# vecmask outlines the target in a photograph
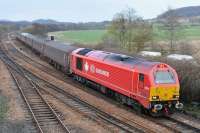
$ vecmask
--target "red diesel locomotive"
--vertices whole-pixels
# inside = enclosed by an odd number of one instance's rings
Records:
[[[111,93],[115,98],[121,102],[132,106],[136,106],[144,109],[149,111],[151,114],[155,115],[168,114],[176,108],[182,108],[182,104],[178,102],[179,98],[179,82],[177,74],[175,70],[168,65],[163,63],[146,61],[142,59],[119,54],[111,53],[103,51],[93,50],[82,48],[73,51],[71,55],[71,59],[70,72],[74,74],[77,80],[83,83],[87,82],[93,82],[98,85],[102,93]]]
[[[17,39],[25,43],[35,51],[42,56],[46,57],[49,63],[56,67],[58,69],[68,74],[72,74],[74,78],[82,83],[92,84],[103,93],[107,95],[115,98],[116,100],[129,105],[138,109],[144,110],[155,116],[172,113],[174,109],[179,109],[183,107],[183,103],[179,103],[179,89],[180,89],[178,77],[176,72],[173,68],[166,64],[158,62],[152,62],[142,59],[134,57],[102,51],[88,49],[86,48],[79,48],[70,43],[66,44],[60,42],[42,39],[26,33],[17,34]]]

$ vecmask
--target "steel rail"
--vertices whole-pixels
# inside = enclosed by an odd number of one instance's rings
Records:
[[[0,49],[1,54],[1,58],[3,62],[4,62],[9,70],[10,73],[16,84],[18,89],[19,89],[22,96],[24,100],[27,105],[30,112],[33,118],[40,133],[44,133],[40,125],[38,120],[37,119],[31,106],[29,103],[25,94],[23,91],[23,89],[21,88],[19,83],[16,77],[12,71],[11,69],[12,69],[18,73],[26,79],[33,87],[32,89],[35,89],[38,95],[42,100],[44,104],[48,107],[51,112],[55,117],[56,119],[60,124],[65,131],[65,132],[70,133],[69,129],[67,128],[59,117],[53,109],[46,101],[35,84],[33,82],[24,72],[23,68],[20,66],[10,58],[1,50]]]

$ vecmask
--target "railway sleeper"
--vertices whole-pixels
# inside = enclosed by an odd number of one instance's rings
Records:
[[[42,105],[43,102],[41,100],[37,100],[33,99],[35,100],[31,99],[27,99],[33,104],[35,104],[39,105],[37,104]]]
[[[55,117],[49,117],[43,116],[45,117],[41,116],[41,117],[36,119],[39,121],[53,121],[51,120],[56,121]]]
[[[42,118],[46,118],[50,119],[50,118],[54,119],[56,118],[52,115],[46,114],[47,115],[43,114],[35,114],[36,117],[38,117],[38,119],[44,117]]]
[[[34,108],[47,108],[48,110],[48,108],[45,104],[39,103],[30,103],[30,105]]]
[[[48,110],[38,110],[34,112],[36,113],[40,113],[42,115],[47,114],[47,115],[51,114],[53,116],[51,112]]]
[[[35,111],[47,111],[50,112],[47,110],[50,110],[46,107],[33,107],[32,109]]]
[[[56,118],[52,117],[44,117],[40,116],[40,117],[36,119],[40,122],[47,122],[47,123],[51,121],[57,121]]]
[[[44,121],[42,122],[41,120],[40,125],[43,127],[49,127],[49,125],[50,125],[54,126],[60,124],[56,121]],[[46,125],[46,122],[48,122],[48,125]]]

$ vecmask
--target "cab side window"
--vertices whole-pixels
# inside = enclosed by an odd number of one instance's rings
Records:
[[[76,67],[77,69],[82,71],[83,61],[83,59],[78,57],[76,59]]]
[[[145,79],[144,74],[140,73],[139,73],[139,81],[138,85],[139,89],[144,89],[144,77]]]
[[[139,81],[145,82],[144,81],[144,74],[141,74],[140,72],[139,77]]]

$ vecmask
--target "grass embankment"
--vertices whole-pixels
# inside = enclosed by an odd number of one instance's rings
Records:
[[[4,120],[5,116],[6,118],[6,113],[8,109],[7,102],[7,98],[5,98],[5,97],[0,95],[0,121]]]
[[[55,36],[57,40],[60,40],[66,42],[70,42],[68,41],[72,42],[84,44],[99,44],[97,43],[101,42],[102,38],[106,32],[106,30],[77,30],[73,31],[66,31],[52,32],[48,34],[53,35]]]

